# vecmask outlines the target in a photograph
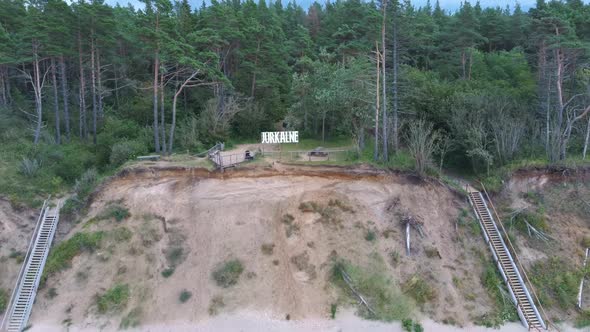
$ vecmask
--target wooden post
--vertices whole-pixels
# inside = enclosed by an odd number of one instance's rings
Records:
[[[584,280],[586,276],[585,273],[582,277],[580,284],[578,296],[578,308],[581,309],[582,309],[582,299]],[[589,253],[590,248],[586,248],[585,254],[585,258],[583,264],[583,268],[587,267],[586,266],[587,261]]]
[[[406,224],[406,244],[407,254],[409,257],[410,253],[410,224],[408,221]]]

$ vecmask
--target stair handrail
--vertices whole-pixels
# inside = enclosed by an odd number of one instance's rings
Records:
[[[32,250],[32,247],[35,241],[36,235],[39,229],[39,227],[48,207],[47,203],[51,196],[49,196],[44,202],[41,209],[39,216],[32,234],[26,254],[20,269],[16,280],[16,284],[11,293],[11,296],[7,304],[5,312],[1,323],[0,324],[0,332],[4,327],[4,326],[7,321],[7,317],[12,315],[12,306],[14,299],[16,293],[19,288],[19,285],[29,258]]]
[[[531,291],[542,312],[544,317],[547,324],[553,326],[559,332],[559,328],[551,321],[537,295],[534,286],[528,277],[525,269],[517,255],[513,245],[508,235],[506,239],[513,253],[514,259],[516,263],[520,268],[527,282],[530,286]],[[480,183],[488,201],[490,204],[498,222],[504,234],[508,234],[504,227],[504,226],[486,189],[483,183],[480,180]]]

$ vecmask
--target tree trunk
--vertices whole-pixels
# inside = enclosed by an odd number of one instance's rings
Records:
[[[92,28],[91,33],[91,82],[92,104],[92,123],[93,143],[97,145],[97,118],[98,114],[97,103],[96,78],[95,65],[95,50],[94,31]]]
[[[58,145],[61,144],[61,136],[60,123],[59,106],[58,89],[57,85],[56,66],[55,58],[51,57],[51,70],[54,100],[55,123],[56,137],[56,142]]]
[[[101,76],[100,51],[98,47],[96,49],[96,61],[97,65],[96,70],[97,76],[97,80],[98,88],[97,86],[98,104],[98,116],[100,120],[104,117],[103,96],[102,81]]]
[[[87,129],[86,109],[85,96],[85,79],[83,62],[82,57],[82,53],[81,34],[78,30],[78,40],[79,62],[79,69],[80,73],[79,74],[80,78],[79,79],[80,83],[79,90],[79,105],[80,109],[79,114],[79,133],[81,138],[86,139],[88,134]]]
[[[69,94],[67,86],[67,82],[66,69],[65,63],[63,55],[59,56],[60,74],[60,78],[62,94],[62,97],[64,105],[64,118],[66,134],[66,137],[69,142],[70,139],[70,126],[69,103]]]
[[[387,0],[383,1],[383,8],[382,29],[381,33],[382,51],[382,97],[383,108],[382,106],[383,113],[382,117],[383,121],[383,159],[386,163],[388,160],[388,136],[387,132],[388,122],[387,109],[386,86],[386,16]]]
[[[33,82],[35,98],[36,114],[36,126],[34,136],[34,144],[38,144],[40,136],[42,125],[42,83],[40,69],[39,65],[40,61],[38,57],[38,45],[37,41],[33,41],[33,54],[34,58],[33,62],[34,76]]]
[[[160,153],[161,150],[160,145],[158,123],[159,122],[158,115],[158,86],[159,64],[159,51],[157,48],[154,57],[154,70],[153,93],[153,105],[154,127],[154,133],[155,147],[156,153]]]
[[[380,63],[380,53],[377,40],[375,43],[376,49],[376,94],[375,115],[374,146],[374,160],[377,161],[379,154],[379,145],[378,141],[379,131],[379,120],[380,98],[380,70],[381,72]]]
[[[589,116],[588,121],[586,134],[585,141],[583,151],[583,158],[585,161],[587,152],[589,142],[590,140],[590,118]]]
[[[463,49],[461,55],[462,73],[462,77],[465,81],[466,77],[466,54],[465,49]]]
[[[324,110],[322,117],[322,143],[325,143],[325,123],[326,113]]]
[[[165,122],[165,107],[164,102],[165,98],[164,87],[164,75],[160,75],[160,104],[161,108],[160,115],[161,118],[160,127],[162,143],[162,153],[166,155],[166,143]]]
[[[397,24],[396,17],[394,17],[393,24],[393,61],[393,80],[392,84],[393,96],[393,114],[392,125],[393,145],[396,152],[397,152],[399,148],[398,129],[398,75],[399,69],[398,46],[398,39]]]
[[[5,80],[6,80],[5,69],[3,65],[0,65],[0,105],[5,106],[8,104],[6,94],[6,90],[5,85],[6,87]]]
[[[258,59],[258,54],[260,50],[260,46],[261,42],[259,38],[257,41],[257,47],[254,64],[254,69],[252,78],[251,89],[251,97],[253,98],[255,94],[256,80],[256,74]]]

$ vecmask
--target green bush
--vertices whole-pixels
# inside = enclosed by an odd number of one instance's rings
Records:
[[[216,281],[217,285],[223,288],[227,288],[236,284],[237,284],[239,278],[244,269],[242,264],[238,259],[234,259],[224,263],[224,264],[213,271],[212,276],[215,281]]]
[[[92,168],[95,163],[95,158],[93,153],[87,149],[89,148],[81,144],[75,144],[62,145],[60,148],[63,153],[63,158],[53,166],[55,174],[70,184],[74,184],[76,180],[82,176],[88,169]]]
[[[367,230],[366,234],[365,232],[365,237],[364,237],[366,241],[373,242],[376,240],[376,234],[375,232],[371,230]]]
[[[114,219],[119,222],[130,217],[131,215],[128,209],[124,206],[117,203],[113,203],[108,205],[106,209],[101,212],[96,218],[99,220],[103,220]]]
[[[186,302],[192,297],[192,293],[189,291],[185,289],[180,293],[179,300],[181,303],[185,303]]]
[[[119,142],[114,144],[111,149],[110,162],[112,166],[117,167],[121,165],[130,159],[133,159],[140,155],[147,153],[147,148],[145,144],[139,141],[127,140],[128,141]]]
[[[118,284],[106,291],[104,294],[97,297],[97,304],[99,313],[103,314],[111,312],[118,311],[124,308],[127,304],[130,294],[130,290],[128,284]]]
[[[174,273],[175,269],[174,267],[172,267],[164,269],[161,273],[164,278],[168,278],[169,277]]]
[[[104,235],[104,232],[100,231],[99,232],[87,233],[80,232],[68,239],[59,243],[52,248],[47,259],[42,279],[43,283],[46,279],[46,278],[62,270],[69,268],[73,258],[84,251],[91,252],[100,247],[101,241]]]

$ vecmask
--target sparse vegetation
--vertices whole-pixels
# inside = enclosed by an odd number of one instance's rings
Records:
[[[50,299],[51,299],[55,298],[58,294],[56,290],[56,288],[52,288],[54,287],[50,288],[49,288],[47,293],[47,297]]]
[[[351,206],[347,205],[341,201],[337,199],[330,199],[328,205],[332,207],[337,207],[344,212],[353,213],[355,213],[355,211]]]
[[[52,248],[47,259],[41,283],[44,283],[47,277],[52,275],[57,272],[66,269],[70,267],[71,260],[76,256],[83,252],[92,252],[99,248],[105,233],[101,231],[89,233],[79,232],[70,238],[59,243]]]
[[[0,314],[1,314],[5,311],[8,304],[9,299],[8,296],[8,291],[2,288],[0,288]]]
[[[192,292],[189,291],[185,289],[180,293],[179,297],[179,301],[182,303],[184,303],[188,301],[192,296]]]
[[[412,310],[411,300],[406,297],[395,285],[389,278],[382,261],[376,259],[372,260],[371,266],[364,267],[356,266],[344,260],[337,259],[333,266],[331,279],[332,283],[339,288],[350,302],[358,305],[359,314],[364,317],[386,321],[400,320],[407,317]],[[367,301],[375,312],[376,316],[374,316],[363,306],[359,305],[358,300],[344,281],[342,271],[348,274],[352,280],[352,285]]]
[[[331,318],[334,319],[335,319],[337,310],[337,303],[332,303],[330,307]]]
[[[418,275],[415,275],[410,278],[402,285],[402,289],[404,293],[414,299],[417,303],[421,305],[433,300],[437,296],[436,291],[431,285]]]
[[[576,319],[575,323],[575,327],[578,328],[584,328],[590,326],[590,310],[585,310],[581,312],[580,313]],[[1,313],[1,309],[0,311]]]
[[[129,299],[130,294],[130,290],[128,284],[118,284],[106,291],[103,295],[97,296],[97,302],[96,300],[98,311],[99,313],[104,314],[112,312],[119,311],[125,308]]]
[[[110,234],[115,241],[120,242],[127,241],[131,239],[133,235],[133,233],[126,227],[117,227],[110,232]]]
[[[234,259],[224,263],[219,267],[213,271],[212,276],[218,286],[223,288],[227,288],[234,285],[238,282],[240,276],[244,270],[244,268],[240,260]]]
[[[143,245],[146,247],[150,247],[154,244],[161,240],[162,236],[158,228],[153,225],[154,220],[144,220],[139,229],[138,233]]]
[[[275,247],[274,243],[265,243],[267,244],[262,244],[261,249],[262,253],[266,255],[272,255]]]
[[[209,315],[213,316],[217,315],[220,311],[225,305],[224,301],[222,296],[218,295],[212,298],[209,305],[208,311]]]
[[[21,264],[24,261],[25,257],[25,253],[12,249],[10,254],[8,258],[15,259],[15,260],[17,264]]]
[[[516,213],[510,221],[510,225],[515,227],[519,231],[524,234],[529,232],[528,228],[527,223],[533,227],[538,231],[547,232],[548,228],[545,218],[542,214],[536,211],[524,210]]]
[[[143,313],[143,309],[142,311],[141,308],[137,307],[132,310],[126,315],[121,320],[121,324],[119,324],[119,328],[123,330],[135,327],[137,327],[142,324],[141,323],[141,317]]]
[[[397,266],[399,263],[400,259],[400,255],[398,251],[394,250],[393,250],[389,252],[389,257],[390,263],[393,267],[397,267]]]
[[[120,325],[120,329],[124,329],[133,328],[139,326],[141,322],[141,317],[143,313],[142,309],[139,307],[135,307],[137,308],[132,309],[127,315],[122,318]]]
[[[301,230],[300,229],[299,225],[294,222],[295,218],[290,214],[286,214],[281,218],[281,222],[286,225],[285,226],[285,231],[287,239],[288,238],[297,233]]]

